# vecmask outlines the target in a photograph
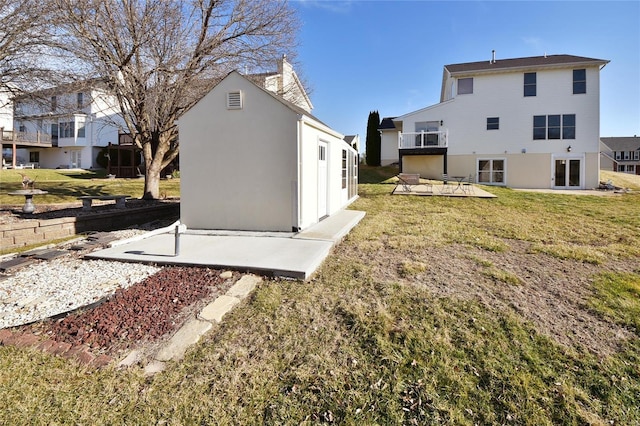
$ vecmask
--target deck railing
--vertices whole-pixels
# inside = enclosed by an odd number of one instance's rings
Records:
[[[3,130],[2,133],[2,142],[10,142],[23,143],[34,144],[51,145],[52,143],[51,135],[41,132],[32,133],[26,132]]]
[[[433,148],[439,147],[443,148],[448,146],[448,130],[443,131],[433,131],[411,132],[399,133],[399,149],[410,149]]]

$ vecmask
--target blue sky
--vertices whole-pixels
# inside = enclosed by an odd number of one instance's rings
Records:
[[[640,1],[435,1],[293,0],[292,4],[299,12],[302,23],[297,70],[308,83],[316,117],[343,134],[359,134],[364,145],[367,118],[371,110],[378,110],[381,117],[399,115],[438,103],[443,66],[448,64],[489,60],[494,48],[498,59],[557,54],[569,54],[612,61],[601,71],[601,136],[627,136],[640,135]]]

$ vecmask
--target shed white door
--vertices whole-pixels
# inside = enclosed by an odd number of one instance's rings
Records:
[[[318,153],[318,218],[322,218],[328,215],[328,173],[327,156],[328,144],[324,142],[319,142]]]

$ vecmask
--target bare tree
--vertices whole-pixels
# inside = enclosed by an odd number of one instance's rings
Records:
[[[282,0],[52,0],[48,3],[57,11],[56,21],[60,31],[58,35],[59,48],[72,54],[87,73],[86,77],[103,78],[118,102],[125,122],[137,146],[141,148],[145,164],[145,181],[144,198],[159,198],[160,172],[178,155],[179,145],[176,121],[182,113],[192,106],[225,75],[233,69],[262,69],[285,52],[296,51],[297,17],[293,9]]]
[[[0,20],[3,24],[0,28],[0,90],[14,94],[23,90],[29,90],[38,86],[40,82],[45,76],[49,76],[47,63],[43,60],[46,43],[50,38],[50,26],[43,3],[36,0],[0,0]]]

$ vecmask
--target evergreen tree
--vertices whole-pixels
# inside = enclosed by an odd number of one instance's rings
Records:
[[[366,141],[365,140],[366,148],[366,161],[368,166],[380,166],[381,162],[381,136],[379,130],[380,120],[378,111],[373,111],[369,114],[367,126]]]

